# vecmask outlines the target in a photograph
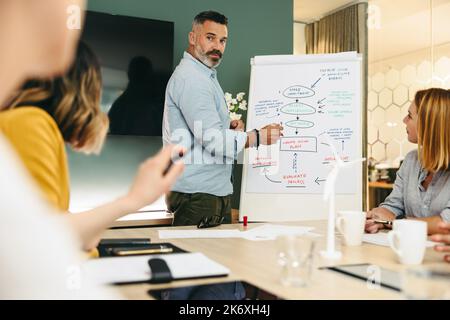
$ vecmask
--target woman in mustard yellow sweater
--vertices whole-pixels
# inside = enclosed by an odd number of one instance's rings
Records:
[[[87,153],[99,153],[105,138],[108,127],[108,117],[100,110],[101,78],[100,67],[95,54],[83,43],[79,43],[74,63],[66,75],[49,80],[31,80],[26,83],[11,102],[9,110],[0,113],[0,130],[11,143],[49,202],[63,212],[67,212],[69,204],[69,179],[67,158],[65,150],[65,142],[75,150]],[[134,182],[128,194],[106,205],[75,215],[69,215],[72,223],[80,233],[85,249],[90,249],[96,246],[99,234],[119,217],[134,211],[156,200],[162,192],[161,187],[152,185],[156,181],[162,182],[164,191],[169,191],[170,186],[183,169],[183,164],[177,163],[163,178],[161,175],[171,152],[180,153],[180,148],[170,147],[162,150],[159,155],[144,162],[139,169]]]
[[[65,148],[65,142],[75,149],[87,153],[97,153],[100,149],[107,133],[108,123],[108,117],[100,109],[101,77],[100,67],[95,55],[84,43],[80,43],[77,52],[73,66],[65,76],[56,78],[51,81],[33,80],[26,82],[18,94],[10,105],[10,110],[0,113],[0,129],[10,141],[48,200],[60,210],[67,211],[69,207],[69,181],[68,166]]]

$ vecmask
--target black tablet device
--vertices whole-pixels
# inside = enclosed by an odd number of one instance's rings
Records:
[[[232,281],[230,282],[224,282],[193,286],[188,286],[166,289],[149,290],[147,293],[157,300],[274,300],[279,298],[275,295],[247,282],[241,281]]]
[[[376,265],[368,264],[354,264],[350,265],[342,265],[340,266],[326,267],[322,269],[327,269],[360,279],[369,283],[373,285],[379,284],[381,286],[397,291],[401,291],[401,276],[399,272],[394,271],[380,267]]]

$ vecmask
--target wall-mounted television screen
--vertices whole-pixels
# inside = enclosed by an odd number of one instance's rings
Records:
[[[170,22],[87,11],[82,40],[90,46],[99,58],[102,69],[103,86],[102,97],[102,110],[108,113],[110,121],[110,134],[121,135],[161,136],[162,116],[163,112],[165,88],[173,68],[173,53],[174,23]]]

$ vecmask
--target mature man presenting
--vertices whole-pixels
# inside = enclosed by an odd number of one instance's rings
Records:
[[[279,124],[268,125],[259,130],[244,132],[244,125],[242,121],[230,121],[223,91],[217,79],[216,67],[220,64],[227,43],[227,18],[222,14],[212,11],[200,12],[195,18],[189,37],[189,46],[182,59],[169,80],[166,91],[163,125],[163,144],[175,143],[184,145],[188,151],[185,157],[185,172],[173,187],[171,192],[166,198],[168,209],[174,213],[173,225],[196,225],[202,218],[216,216],[219,220],[223,217],[223,223],[231,223],[231,196],[233,189],[231,179],[233,162],[244,148],[257,147],[261,144],[268,145],[276,143],[280,137],[282,128]]]

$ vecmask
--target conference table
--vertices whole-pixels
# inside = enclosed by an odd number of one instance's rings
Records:
[[[336,234],[337,247],[342,253],[342,258],[336,261],[324,260],[318,252],[326,248],[326,231],[327,223],[324,219],[319,221],[306,221],[275,224],[282,224],[314,227],[313,232],[317,234],[313,270],[310,284],[305,287],[292,287],[283,285],[280,280],[281,270],[277,260],[277,245],[275,240],[263,241],[254,241],[238,238],[220,238],[196,239],[192,238],[178,239],[159,239],[158,230],[195,230],[197,226],[181,227],[157,227],[143,228],[109,229],[103,234],[103,238],[151,238],[151,243],[169,242],[178,247],[190,252],[199,252],[230,269],[230,275],[225,277],[175,281],[163,284],[153,284],[145,283],[139,284],[121,285],[115,286],[126,299],[153,299],[147,292],[151,289],[171,288],[234,281],[245,281],[268,293],[272,298],[285,299],[405,299],[400,292],[381,286],[371,286],[365,281],[327,269],[322,268],[329,266],[366,263],[399,272],[404,272],[408,267],[397,262],[394,252],[388,247],[365,243],[360,246],[349,247],[345,246],[341,235]],[[441,266],[446,264],[442,259],[442,255],[436,252],[431,248],[427,248],[423,262],[423,266]],[[236,229],[243,230],[242,224],[226,224],[213,229]],[[258,223],[249,223],[247,230],[262,225]]]

